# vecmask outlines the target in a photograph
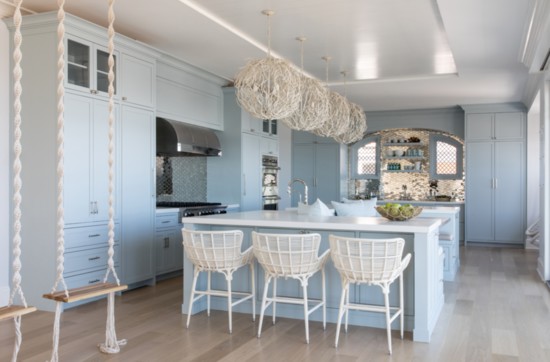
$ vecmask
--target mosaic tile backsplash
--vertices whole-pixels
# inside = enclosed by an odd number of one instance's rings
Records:
[[[206,157],[164,157],[156,156],[156,177],[157,201],[181,201],[186,202],[207,201],[207,164]]]
[[[378,194],[386,199],[402,199],[405,185],[407,194],[410,199],[417,200],[424,200],[429,198],[430,194],[430,190],[436,190],[438,195],[447,195],[452,197],[456,200],[464,200],[464,180],[437,180],[437,187],[430,178],[429,169],[429,140],[430,134],[444,134],[436,131],[416,129],[398,129],[394,130],[378,132],[381,138],[382,151],[381,158],[381,175],[380,180],[350,180],[349,190],[351,195],[369,196],[371,193]],[[418,148],[423,150],[425,158],[421,162],[421,168],[422,172],[385,172],[388,162],[393,162],[393,160],[386,160],[383,153],[387,149],[392,149],[392,146],[385,146],[393,140],[396,141],[410,138],[411,137],[417,137],[424,146]],[[454,138],[462,143],[460,139],[448,134],[445,134]],[[403,149],[403,147],[394,147],[397,149]],[[411,166],[415,163],[411,162]]]

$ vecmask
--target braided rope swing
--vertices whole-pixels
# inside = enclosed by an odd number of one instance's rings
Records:
[[[22,88],[21,81],[23,72],[21,66],[22,57],[21,46],[22,42],[21,27],[22,21],[21,8],[22,0],[16,0],[14,3],[15,9],[13,18],[15,26],[13,59],[14,63],[13,74],[14,84],[13,88],[14,100],[14,133],[13,150],[14,154],[13,167],[14,174],[13,181],[13,229],[12,252],[13,257],[12,266],[12,281],[10,297],[7,306],[0,308],[0,320],[11,318],[14,320],[15,340],[11,361],[15,362],[21,347],[22,342],[21,323],[22,315],[30,313],[36,310],[36,308],[28,306],[21,286],[22,279],[21,272],[22,265],[21,260],[21,245],[22,241],[21,232],[21,221],[22,213],[21,208],[22,196],[21,192],[22,186],[21,172],[22,168],[21,158],[22,150],[21,137],[22,133],[21,126],[22,121],[21,116],[21,102]],[[21,301],[22,306],[17,306],[13,303],[18,296]]]
[[[281,119],[282,122],[292,129],[298,130],[309,131],[319,127],[328,117],[329,111],[328,91],[320,82],[302,74],[300,77],[302,94],[298,110],[288,117]],[[297,40],[301,42],[301,68],[303,73],[304,66],[303,49],[305,37],[298,37]]]
[[[120,282],[114,266],[114,225],[114,172],[114,135],[115,129],[114,106],[114,85],[115,77],[114,68],[115,64],[114,55],[114,39],[115,35],[114,26],[115,17],[114,8],[114,0],[109,0],[108,19],[109,23],[108,30],[108,91],[109,103],[108,107],[109,111],[109,200],[108,246],[108,267],[103,282],[106,283],[111,272],[116,282],[120,287]],[[106,327],[106,335],[105,342],[99,345],[101,352],[111,354],[119,353],[121,346],[127,343],[126,339],[117,340],[115,326],[114,299],[114,292],[108,293],[108,305]]]
[[[241,107],[255,117],[261,119],[280,119],[288,117],[298,110],[301,98],[300,80],[301,74],[296,70],[286,60],[275,58],[271,55],[271,30],[270,19],[274,12],[270,10],[264,10],[262,13],[267,16],[268,24],[267,28],[268,44],[267,57],[262,59],[255,59],[248,62],[235,77],[235,85],[237,101]]]
[[[58,354],[60,330],[60,320],[63,303],[108,294],[108,301],[105,342],[97,345],[102,353],[119,353],[121,345],[125,345],[127,340],[117,340],[115,329],[114,306],[114,292],[126,289],[128,286],[121,286],[114,265],[114,178],[114,131],[115,127],[114,110],[114,82],[115,78],[114,69],[115,64],[114,55],[114,38],[115,34],[113,25],[115,20],[114,7],[114,0],[109,0],[108,21],[108,66],[109,126],[109,182],[108,267],[102,285],[75,289],[71,293],[68,289],[63,276],[64,270],[64,221],[63,196],[64,182],[64,89],[65,49],[64,44],[65,30],[64,23],[65,19],[64,0],[58,0],[58,23],[57,34],[58,38],[57,53],[58,57],[57,66],[57,96],[58,100],[57,107],[58,116],[57,123],[57,177],[58,181],[57,188],[57,275],[51,293],[43,296],[57,301],[53,331],[53,346],[51,358],[51,362],[57,362],[59,358]],[[116,286],[106,283],[111,272],[116,282]],[[57,292],[58,285],[62,284],[63,292]],[[72,294],[78,295],[74,298]]]

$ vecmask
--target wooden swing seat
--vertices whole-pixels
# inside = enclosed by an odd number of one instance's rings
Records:
[[[68,298],[65,291],[58,291],[54,293],[44,294],[43,296],[44,298],[66,303],[74,302],[91,298],[125,290],[129,287],[126,285],[118,285],[115,283],[100,283],[92,285],[68,290]]]
[[[31,313],[37,310],[37,308],[35,307],[26,307],[17,305],[14,305],[10,306],[0,307],[0,321]]]

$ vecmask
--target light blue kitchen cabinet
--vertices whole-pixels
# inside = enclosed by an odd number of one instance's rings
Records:
[[[221,88],[225,81],[215,77],[199,69],[167,56],[163,55],[157,62],[156,87],[156,94],[157,116],[212,129],[219,130],[224,130],[223,103],[223,94]]]
[[[262,137],[253,134],[243,133],[242,136],[242,176],[241,211],[258,210],[262,208],[262,190],[261,157],[260,150],[262,139]]]
[[[526,161],[525,138],[526,128],[524,112],[508,112],[466,113],[466,185],[465,242],[493,243],[522,245],[524,241],[526,200]]]
[[[67,75],[65,78],[65,88],[77,91],[106,98],[108,97],[108,73],[109,69],[108,62],[108,50],[104,41],[102,46],[99,43],[102,39],[86,39],[69,33],[66,39],[66,63]],[[118,80],[117,74],[118,66],[119,52],[115,50],[114,55],[115,64],[114,68],[115,76],[115,95],[118,96],[118,88],[116,83]]]
[[[525,127],[524,114],[521,112],[500,112],[498,113],[470,113],[466,115],[466,140],[470,141],[493,140],[523,140],[525,137]]]
[[[340,201],[341,197],[341,188],[342,180],[346,178],[341,171],[342,164],[341,159],[342,146],[335,142],[320,142],[316,140],[323,137],[310,137],[314,142],[302,142],[302,140],[308,136],[303,137],[302,132],[293,131],[292,160],[292,179],[301,179],[305,181],[308,187],[308,203],[312,204],[318,198],[326,204],[330,206],[330,201]],[[304,194],[303,187],[300,183],[295,183],[292,188],[293,192],[291,199],[291,205],[296,206],[300,196],[304,202]]]
[[[121,106],[121,183],[122,197],[121,201],[122,213],[122,259],[123,283],[128,284],[146,281],[154,281],[155,276],[153,243],[154,239],[154,217],[156,194],[154,182],[155,138],[155,118],[154,111],[147,109],[128,106]]]
[[[120,55],[120,91],[121,101],[132,105],[148,107],[154,107],[156,102],[156,67],[154,59],[147,57],[142,54],[131,54],[125,51]]]
[[[108,101],[76,94],[66,93],[65,100],[64,175],[64,194],[65,224],[72,224],[95,222],[105,222],[109,219],[108,210],[109,206],[108,191],[108,177],[109,173],[108,154]]]
[[[183,245],[182,230],[183,226],[178,219],[179,213],[177,210],[169,213],[157,213],[156,218],[155,240],[156,258],[156,276],[179,271],[183,270]]]

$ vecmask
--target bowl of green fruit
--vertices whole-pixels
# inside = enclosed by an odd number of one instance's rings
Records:
[[[392,221],[404,221],[409,220],[419,215],[422,211],[422,207],[415,207],[410,204],[403,204],[403,205],[396,203],[387,203],[382,206],[377,206],[376,209],[380,215]]]

